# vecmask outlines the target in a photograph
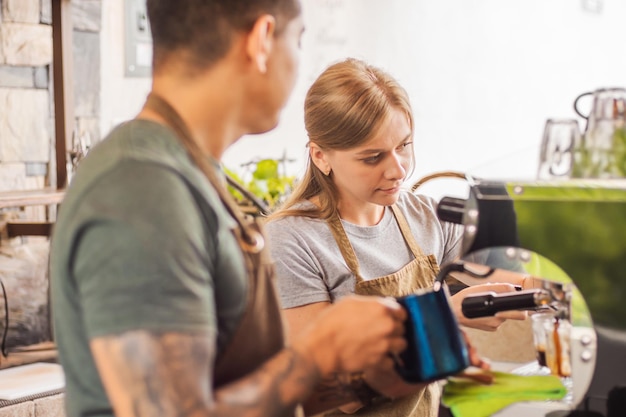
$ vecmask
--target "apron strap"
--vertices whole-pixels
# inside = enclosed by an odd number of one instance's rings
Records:
[[[403,236],[414,256],[416,258],[423,256],[424,254],[420,246],[419,246],[412,233],[405,217],[399,208],[395,204],[390,207],[394,215],[399,226]]]
[[[146,107],[156,112],[165,119],[165,120],[176,133],[179,139],[185,147],[190,157],[207,178],[218,194],[222,202],[229,213],[235,220],[238,224],[239,238],[240,244],[243,250],[250,253],[259,253],[265,245],[263,236],[258,232],[248,226],[248,222],[244,219],[243,214],[228,192],[223,183],[218,178],[215,172],[215,168],[206,156],[195,140],[193,140],[191,133],[183,120],[174,108],[164,99],[153,92],[148,95],[146,102]]]
[[[193,139],[185,123],[172,106],[159,96],[152,93],[147,98],[146,107],[158,113],[173,130],[181,143],[186,149],[191,160],[206,177],[219,196],[223,205],[237,224],[233,232],[242,250],[243,259],[248,275],[248,282],[246,307],[225,349],[217,354],[213,371],[213,387],[225,385],[256,369],[265,361],[284,347],[284,333],[279,299],[273,281],[274,270],[263,237],[262,224],[254,219],[246,218],[228,192],[223,181],[219,179],[216,167]],[[251,345],[250,340],[256,341]]]
[[[336,214],[327,220],[329,227],[350,270],[355,276],[357,283],[365,281],[360,273],[359,262],[339,217]],[[415,258],[425,255],[412,235],[410,228],[406,219],[399,208],[395,204],[389,206],[399,226],[401,232],[405,241],[408,245]]]
[[[360,274],[360,270],[359,263],[353,248],[346,234],[340,219],[336,213],[332,217],[327,220],[330,229],[336,241],[344,259],[351,272],[355,275],[357,283],[364,281],[364,280]]]

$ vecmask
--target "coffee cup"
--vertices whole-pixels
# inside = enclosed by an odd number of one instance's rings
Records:
[[[428,290],[422,293],[396,298],[407,312],[408,317],[405,323],[405,335],[407,342],[407,348],[398,357],[396,363],[396,370],[406,381],[411,383],[435,381],[459,373],[470,365],[468,349],[454,314],[450,306],[447,293],[443,287],[438,290]]]

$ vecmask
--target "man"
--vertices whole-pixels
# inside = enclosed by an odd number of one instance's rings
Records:
[[[51,247],[51,284],[55,336],[66,378],[66,406],[68,416],[292,416],[300,403],[307,403],[312,413],[372,395],[357,373],[368,366],[392,363],[389,356],[404,350],[403,325],[405,314],[394,301],[377,298],[348,297],[315,319],[306,331],[284,348],[280,317],[261,237],[254,224],[246,223],[225,195],[218,165],[223,152],[245,134],[262,133],[274,128],[296,79],[300,38],[303,31],[299,0],[148,0],[147,5],[154,40],[153,87],[145,106],[135,119],[118,127],[83,160],[60,209]],[[330,381],[334,386],[325,388],[323,381]],[[338,395],[337,383],[345,387]]]

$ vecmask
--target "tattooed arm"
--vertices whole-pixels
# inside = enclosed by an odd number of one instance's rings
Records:
[[[222,416],[286,416],[292,414],[297,404],[305,401],[322,378],[327,378],[335,372],[352,372],[380,362],[389,351],[401,351],[405,345],[402,336],[402,322],[405,318],[404,312],[373,297],[348,297],[323,313],[288,349],[283,350],[250,375],[213,392],[211,378],[215,348],[215,335],[182,333],[177,332],[157,333],[146,331],[131,331],[119,335],[94,338],[91,342],[91,349],[108,396],[117,417]],[[329,396],[316,406],[317,411],[333,408],[354,398]],[[338,314],[345,320],[335,320]]]
[[[206,335],[195,335],[180,333],[155,334],[147,331],[132,331],[121,335],[94,339],[90,344],[100,373],[116,415],[120,417],[139,416],[281,416],[293,411],[297,403],[306,397],[317,378],[314,365],[294,350],[285,350],[244,381],[237,382],[212,394],[210,372],[215,352],[213,338]]]

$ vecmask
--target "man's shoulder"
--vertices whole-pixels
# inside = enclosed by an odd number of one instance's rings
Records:
[[[94,148],[94,153],[105,154],[118,159],[131,159],[139,161],[158,162],[162,164],[175,166],[180,165],[188,165],[190,161],[185,150],[171,129],[158,123],[148,120],[135,119],[123,123],[114,128],[101,143]]]

